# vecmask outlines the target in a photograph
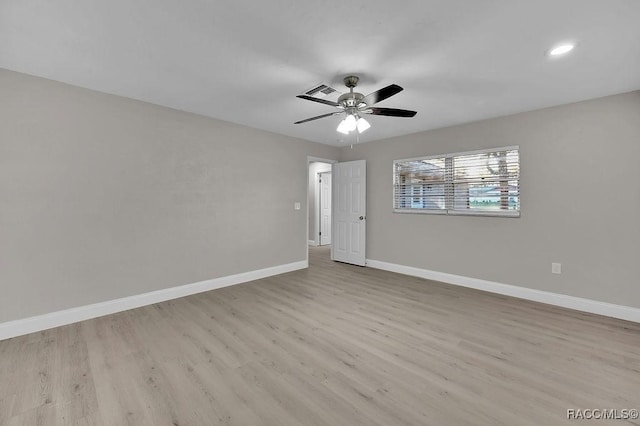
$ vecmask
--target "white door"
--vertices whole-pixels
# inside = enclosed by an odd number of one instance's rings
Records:
[[[320,182],[320,203],[319,201],[320,208],[319,212],[320,224],[320,245],[326,245],[331,244],[332,227],[331,226],[331,212],[332,214],[331,205],[331,172],[319,173]]]
[[[331,259],[361,266],[365,266],[366,218],[366,162],[362,160],[332,164],[332,171],[333,185],[332,189],[333,201],[333,243],[331,249]]]

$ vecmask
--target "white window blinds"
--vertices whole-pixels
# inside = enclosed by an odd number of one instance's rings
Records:
[[[480,151],[466,152],[394,161],[393,172],[394,186],[393,207],[395,212],[405,212],[510,216],[519,216],[520,210],[519,175],[519,148],[515,146]]]

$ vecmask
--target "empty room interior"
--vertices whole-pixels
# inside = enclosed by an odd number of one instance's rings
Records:
[[[508,1],[504,0],[314,1],[189,0],[173,2],[3,0],[0,7],[0,425],[505,425],[640,424],[640,2],[636,0]]]

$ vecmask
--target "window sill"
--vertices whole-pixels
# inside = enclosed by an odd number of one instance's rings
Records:
[[[393,213],[410,214],[417,214],[440,215],[463,216],[474,216],[495,217],[520,218],[520,211],[472,211],[440,210],[418,209],[393,209]]]

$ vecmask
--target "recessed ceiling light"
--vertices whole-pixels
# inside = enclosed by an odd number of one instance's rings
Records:
[[[571,43],[565,43],[567,44],[562,44],[557,46],[553,48],[549,51],[549,56],[560,56],[566,54],[572,50],[574,49],[575,45]]]

